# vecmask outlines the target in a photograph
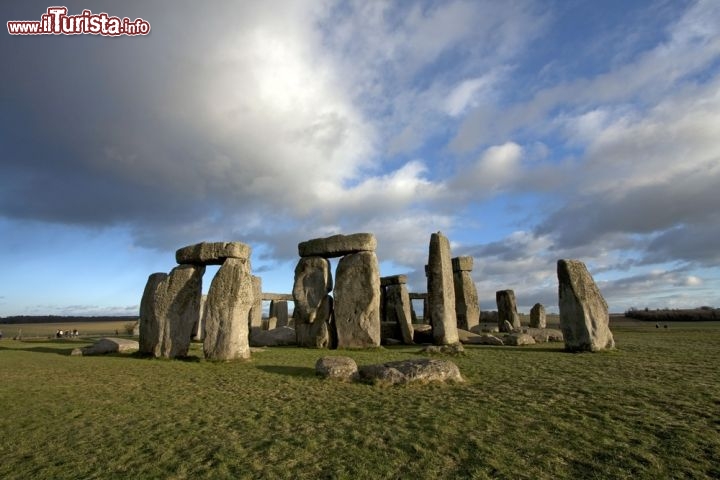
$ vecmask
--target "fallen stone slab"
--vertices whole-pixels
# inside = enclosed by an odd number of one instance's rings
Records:
[[[416,382],[426,383],[431,382],[460,382],[464,381],[456,364],[449,360],[443,359],[413,359],[374,365],[361,366],[358,371],[358,376],[361,381],[394,385]]]
[[[504,341],[496,336],[489,334],[485,333],[476,336],[470,337],[463,343],[470,345],[487,345],[504,346]]]
[[[128,339],[116,338],[102,338],[92,345],[81,348],[77,348],[72,351],[71,355],[79,355],[86,356],[107,354],[114,353],[124,353],[136,351],[139,349],[139,345],[138,341]]]
[[[249,342],[251,347],[278,346],[297,345],[297,335],[296,330],[290,327],[284,326],[269,330],[264,330],[261,328],[255,327],[251,328]]]
[[[564,340],[563,334],[561,330],[548,328],[525,328],[523,332],[533,337],[537,343],[556,342],[563,342]]]
[[[432,343],[434,339],[432,333],[432,326],[427,324],[418,324],[412,323],[413,331],[413,342],[417,344]]]
[[[420,353],[424,354],[439,355],[460,355],[464,354],[464,348],[460,342],[455,344],[445,345],[429,345],[425,346],[421,349]]]
[[[348,235],[335,235],[330,237],[313,239],[298,244],[299,257],[307,257],[318,256],[326,258],[339,257],[349,254],[367,251],[374,252],[377,247],[377,241],[374,235],[370,233],[357,233]]]
[[[535,339],[531,336],[527,334],[521,333],[511,333],[513,334],[506,335],[504,339],[504,344],[510,346],[516,346],[531,345],[536,344]]]
[[[251,246],[240,242],[203,242],[198,244],[188,246],[181,248],[176,251],[176,260],[178,264],[209,265],[222,265],[227,258],[237,258],[245,260],[249,260],[251,253]]]
[[[321,377],[326,378],[344,381],[352,381],[356,379],[358,374],[358,367],[355,361],[351,358],[343,356],[327,356],[319,358],[315,365],[316,374]]]

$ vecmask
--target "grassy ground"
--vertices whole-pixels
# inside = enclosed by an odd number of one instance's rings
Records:
[[[25,339],[35,339],[39,337],[50,337],[54,338],[57,330],[70,331],[77,329],[81,336],[88,336],[115,335],[116,330],[121,336],[126,334],[125,326],[136,322],[125,320],[123,321],[83,322],[32,323],[22,324],[0,324],[0,329],[3,333],[4,338],[12,338],[17,336],[21,336]]]
[[[616,325],[614,329],[618,350],[605,354],[567,354],[556,343],[519,348],[466,346],[466,356],[454,358],[467,380],[465,384],[385,387],[327,382],[315,378],[314,363],[322,355],[348,354],[362,364],[418,357],[418,346],[342,353],[292,348],[269,348],[244,363],[213,363],[202,360],[199,344],[190,351],[199,358],[182,361],[153,360],[130,356],[70,357],[70,349],[87,343],[66,340],[0,341],[0,478],[173,478],[481,478],[719,478],[720,470],[720,324],[679,324],[658,330],[652,325]]]

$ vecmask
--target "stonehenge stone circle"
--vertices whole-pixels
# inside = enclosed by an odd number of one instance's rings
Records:
[[[338,348],[364,348],[379,347],[381,339],[380,322],[380,282],[378,261],[375,252],[366,251],[344,255],[338,263],[335,279],[334,298],[334,316],[337,332]]]
[[[255,277],[251,276],[249,261],[237,258],[227,258],[218,271],[211,283],[205,308],[205,335],[203,346],[205,358],[212,360],[219,360],[223,361],[250,358],[249,334],[248,317],[253,306],[255,295],[254,281]]]
[[[452,259],[457,325],[459,329],[469,330],[473,327],[479,324],[480,316],[480,310],[477,289],[470,273],[473,266],[473,257],[467,256],[461,256]]]
[[[510,331],[518,331],[522,328],[517,310],[516,298],[513,290],[502,290],[496,292],[496,300],[498,311],[498,326],[501,332],[510,333]],[[505,323],[507,321],[512,329],[508,331],[508,327]]]
[[[536,303],[532,308],[530,312],[530,327],[535,328],[546,328],[546,315],[544,306],[540,303]]]
[[[347,235],[335,235],[330,237],[313,239],[298,244],[299,257],[309,257],[318,256],[328,258],[337,257],[341,257],[347,254],[356,253],[363,251],[376,251],[377,243],[375,236],[370,233],[358,233]]]
[[[156,274],[151,275],[146,286],[145,293],[152,296],[141,301],[140,339],[139,343],[142,353],[150,354],[156,357],[171,358],[186,356],[188,351],[192,335],[192,330],[200,313],[202,282],[205,266],[183,264],[173,269],[170,274],[164,277]]]
[[[560,325],[564,338],[566,351],[589,351],[594,352],[614,348],[614,339],[609,327],[609,317],[607,304],[583,262],[576,260],[560,259],[557,264],[557,273],[559,285],[559,297]]]
[[[178,264],[213,265],[222,265],[227,258],[237,258],[249,260],[251,251],[249,245],[239,242],[203,242],[198,244],[181,248],[176,251],[176,260]]]
[[[413,344],[412,307],[407,286],[407,276],[403,275],[398,275],[394,276],[381,278],[381,285],[384,289],[385,294],[384,297],[385,305],[384,309],[385,321],[390,322],[396,322],[400,327],[403,343],[408,344]]]
[[[455,304],[455,296],[449,240],[440,231],[431,235],[429,250],[429,256],[427,268],[428,300],[428,305],[432,321],[434,341],[437,345],[454,344],[459,342]]]
[[[333,289],[333,283],[329,260],[322,257],[317,256],[313,257],[302,257],[295,268],[294,283],[292,294],[295,305],[294,318],[298,345],[313,348],[326,348],[330,346],[331,338],[330,324],[332,317],[332,299],[328,294]]]

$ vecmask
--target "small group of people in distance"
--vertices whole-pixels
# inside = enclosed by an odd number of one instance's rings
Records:
[[[56,333],[56,338],[74,338],[79,336],[79,333],[77,329],[64,331],[60,329],[58,329]]]

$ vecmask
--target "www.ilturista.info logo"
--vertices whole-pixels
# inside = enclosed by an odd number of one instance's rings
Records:
[[[67,7],[48,7],[47,12],[42,15],[40,21],[7,21],[8,32],[12,35],[61,35],[92,34],[96,35],[113,36],[127,35],[131,36],[138,35],[147,35],[151,28],[150,23],[140,18],[133,20],[111,16],[106,13],[93,14],[90,10],[86,9],[79,15],[67,15]]]

